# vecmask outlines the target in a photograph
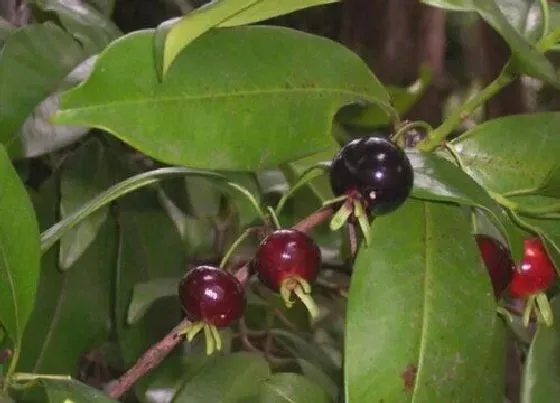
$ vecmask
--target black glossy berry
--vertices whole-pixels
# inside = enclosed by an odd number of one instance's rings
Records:
[[[337,196],[357,191],[361,196],[369,213],[376,215],[388,213],[399,207],[407,198],[412,188],[414,176],[412,167],[404,151],[384,137],[363,137],[354,140],[342,147],[332,161],[330,180],[333,193]]]
[[[188,319],[193,322],[202,322],[219,327],[225,327],[242,316],[245,309],[246,300],[244,290],[236,277],[218,268],[211,266],[199,266],[188,272],[181,281],[179,287],[179,295],[183,308]]]
[[[279,291],[284,281],[291,277],[299,277],[309,283],[314,282],[320,270],[321,260],[321,255],[320,250],[313,240],[303,233],[295,230],[287,229],[281,229],[273,232],[264,239],[257,250],[253,263],[255,269],[261,282],[268,287],[277,292]]]

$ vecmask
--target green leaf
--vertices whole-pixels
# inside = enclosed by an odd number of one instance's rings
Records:
[[[503,392],[503,368],[496,372],[488,372],[488,366],[495,367],[491,359],[506,359],[495,355],[496,333],[501,325],[489,280],[470,230],[469,218],[458,206],[409,200],[395,213],[374,220],[370,234],[373,247],[360,248],[354,267],[348,302],[344,350],[346,401],[433,402],[471,401],[473,390],[487,402],[501,401]]]
[[[166,73],[178,54],[190,43],[205,32],[216,26],[227,27],[249,24],[296,11],[304,8],[322,4],[334,3],[339,0],[285,0],[281,2],[270,0],[218,0],[209,3],[193,11],[181,18],[164,22],[157,28],[155,37],[156,63],[158,74],[162,76]]]
[[[471,11],[476,12],[491,26],[499,33],[508,44],[512,51],[521,71],[550,83],[557,87],[560,87],[560,79],[553,66],[544,55],[536,50],[510,23],[506,18],[494,0],[422,0],[423,3],[438,7],[456,11]]]
[[[534,44],[543,37],[545,26],[541,0],[496,0],[497,5],[507,20],[516,30],[520,34],[530,43]]]
[[[56,123],[102,127],[146,154],[167,163],[219,170],[240,170],[253,171],[287,162],[327,149],[333,141],[330,133],[334,114],[342,105],[354,102],[375,102],[389,108],[387,95],[381,84],[358,57],[342,46],[324,38],[276,27],[240,27],[214,30],[201,37],[180,53],[162,84],[157,81],[152,57],[153,31],[143,31],[128,35],[110,45],[100,57],[90,78],[79,87],[66,93],[62,100],[62,108],[55,117]],[[225,64],[229,70],[224,74]]]
[[[322,369],[331,379],[338,381],[341,376],[339,366],[334,361],[332,357],[325,353],[317,343],[305,338],[301,334],[297,334],[281,329],[272,329],[271,332],[280,346],[294,356],[307,361]]]
[[[85,4],[86,3],[92,6],[106,16],[111,16],[115,7],[115,4],[116,0],[85,0]]]
[[[261,384],[261,389],[258,402],[263,403],[279,403],[283,402],[290,403],[307,403],[311,402],[316,403],[328,403],[332,402],[328,394],[318,386],[303,376],[295,373],[276,373]]]
[[[407,155],[414,169],[414,185],[412,196],[421,200],[449,202],[477,207],[483,209],[505,238],[511,250],[515,260],[519,260],[523,255],[523,242],[518,229],[505,212],[490,196],[488,192],[458,167],[440,156],[433,154],[425,154],[409,148]]]
[[[180,277],[175,277],[171,278],[156,278],[143,283],[136,284],[133,289],[132,298],[128,309],[127,322],[133,325],[141,319],[151,305],[157,300],[164,297],[176,297],[178,294],[178,286],[180,281]]]
[[[183,49],[196,38],[221,22],[262,0],[223,0],[219,1],[213,1],[185,15],[184,17],[166,21],[158,26],[155,33],[155,49],[156,67],[159,76],[164,77],[172,63]]]
[[[491,191],[499,193],[505,193],[531,189],[537,189],[544,185],[552,170],[556,170],[558,165],[557,157],[560,150],[560,112],[544,112],[527,115],[510,116],[492,120],[475,127],[452,142],[452,146],[461,158],[468,174]]]
[[[0,257],[0,320],[5,332],[10,338],[14,345],[14,355],[13,360],[17,360],[22,340],[22,337],[35,302],[37,284],[39,280],[40,262],[39,228],[32,205],[25,188],[13,166],[4,148],[0,145],[0,178],[2,185],[0,189]]]
[[[52,23],[26,25],[16,30],[11,34],[5,43],[0,56],[0,104],[4,107],[0,108],[0,143],[10,147],[10,152],[18,153],[17,135],[20,128],[38,104],[58,87],[60,83],[75,66],[85,59],[87,55],[78,42],[74,40],[72,36]]]
[[[95,54],[104,49],[106,45],[120,36],[120,31],[110,20],[95,8],[82,1],[76,0],[32,0],[32,5],[39,8],[43,13],[52,13],[56,15],[62,26],[66,31],[73,35],[75,39],[79,41],[88,54]]]
[[[18,368],[22,372],[74,374],[81,355],[105,342],[109,336],[109,328],[111,321],[111,302],[112,284],[114,277],[114,263],[116,259],[117,227],[115,219],[110,217],[100,229],[99,236],[75,263],[71,270],[62,272],[57,267],[58,258],[55,248],[43,256],[40,282],[37,294],[36,304],[25,332],[23,340],[22,356]],[[54,184],[47,183],[35,199],[43,226],[48,226],[55,218],[57,203]]]
[[[315,365],[310,363],[305,360],[301,359],[296,359],[299,365],[304,376],[315,384],[321,387],[327,392],[333,402],[338,402],[339,390],[337,383],[332,379],[327,376],[320,368]]]
[[[521,403],[555,403],[560,395],[560,361],[557,359],[560,354],[560,322],[556,320],[551,327],[541,325],[539,326],[529,349],[523,373],[521,389]],[[560,297],[555,297],[550,303],[555,319],[560,318]]]
[[[117,401],[112,399],[102,392],[89,386],[75,380],[62,380],[42,379],[41,382],[48,397],[50,403],[70,403],[74,402],[78,403],[116,403]]]
[[[83,145],[65,161],[61,175],[60,191],[61,195],[60,206],[61,219],[64,219],[79,209],[85,204],[111,185],[111,175],[103,146],[97,139],[92,139]],[[61,239],[59,256],[60,268],[67,269],[76,261],[95,239],[107,216],[108,208],[104,207],[89,216],[68,231]]]
[[[270,371],[267,363],[260,354],[250,353],[235,353],[230,355],[213,357],[197,375],[188,379],[179,390],[172,401],[173,403],[188,402],[235,403],[255,399],[259,393],[260,383],[269,377]]]
[[[223,179],[224,177],[218,174],[206,171],[197,171],[186,168],[162,168],[133,176],[121,182],[114,185],[84,205],[78,210],[63,220],[55,224],[41,234],[41,249],[43,253],[46,251],[68,231],[81,221],[113,201],[126,194],[141,188],[158,182],[164,179],[180,176],[195,175],[199,175],[211,177],[217,179]]]
[[[155,192],[147,190],[129,195],[119,201],[118,210],[120,233],[115,290],[116,299],[115,305],[116,331],[124,362],[127,367],[135,362],[139,355],[160,338],[170,331],[181,319],[181,308],[175,299],[159,299],[133,327],[128,325],[127,318],[132,295],[135,286],[158,278],[181,278],[186,269],[181,239],[173,223],[161,208]]]

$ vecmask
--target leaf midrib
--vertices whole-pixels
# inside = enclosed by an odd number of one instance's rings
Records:
[[[281,93],[288,93],[290,94],[319,92],[324,93],[336,93],[354,98],[361,98],[373,103],[382,103],[370,95],[354,91],[331,88],[311,88],[289,89],[282,88],[280,89],[259,90],[251,91],[243,91],[227,93],[220,93],[209,95],[181,96],[151,97],[142,99],[126,100],[121,100],[104,103],[98,103],[89,106],[73,107],[69,109],[62,108],[60,111],[61,115],[66,111],[71,111],[95,109],[101,109],[112,106],[119,105],[131,105],[146,104],[166,102],[186,102],[209,100],[213,100],[223,98],[233,98],[249,96],[257,96]]]
[[[429,228],[429,213],[428,202],[423,202],[424,216],[424,263],[425,271],[423,288],[424,294],[424,299],[422,317],[422,326],[421,337],[418,355],[417,369],[414,381],[414,389],[412,395],[412,403],[416,402],[418,394],[419,384],[419,380],[422,373],[426,347],[426,336],[428,332],[427,310],[428,304],[428,294],[427,290],[430,276],[430,264],[429,266],[430,257],[428,253],[428,241],[431,228]]]

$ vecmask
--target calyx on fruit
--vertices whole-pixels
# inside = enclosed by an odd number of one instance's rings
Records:
[[[185,274],[179,285],[179,297],[186,316],[192,323],[185,331],[188,340],[192,341],[196,334],[203,330],[206,338],[207,354],[211,354],[215,350],[221,350],[222,344],[217,327],[226,327],[243,315],[246,303],[245,291],[235,276],[212,266],[198,266]]]
[[[553,322],[553,317],[545,291],[551,286],[556,277],[556,271],[554,265],[550,259],[542,242],[539,238],[531,238],[524,240],[524,255],[513,276],[510,288],[510,293],[513,297],[522,298],[527,298],[527,302],[523,318],[523,323],[527,326],[532,312],[535,311],[539,323],[544,323],[550,326]]]
[[[301,231],[288,229],[280,229],[271,233],[262,241],[257,250],[254,260],[253,265],[262,284],[281,295],[287,307],[293,306],[292,293],[305,304],[312,318],[317,317],[318,309],[310,295],[311,291],[311,285],[317,277],[321,266],[321,253],[314,241]]]
[[[364,137],[353,140],[341,148],[332,161],[330,173],[330,182],[333,193],[344,201],[339,211],[333,218],[331,229],[339,228],[349,217],[353,213],[358,220],[363,232],[367,236],[369,225],[367,215],[381,215],[394,211],[405,202],[411,191],[414,179],[413,169],[408,158],[403,150],[389,140],[383,137]]]

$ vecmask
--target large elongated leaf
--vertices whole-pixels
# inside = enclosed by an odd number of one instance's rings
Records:
[[[19,353],[22,336],[34,305],[37,284],[39,279],[40,259],[39,229],[32,206],[25,188],[10,161],[4,147],[0,145],[0,291],[0,323]]]
[[[515,260],[519,260],[523,254],[523,242],[518,229],[505,212],[490,196],[486,190],[458,167],[445,159],[433,154],[425,154],[412,149],[407,151],[407,155],[414,169],[414,180],[413,197],[423,200],[451,202],[480,208],[484,210],[508,242],[510,249]]]
[[[26,119],[38,104],[58,87],[60,83],[77,64],[84,60],[87,55],[76,40],[68,33],[51,23],[28,25],[18,29],[11,34],[5,43],[0,58],[0,143],[10,146],[10,153],[17,153],[19,148],[16,139],[18,131]]]
[[[102,127],[143,152],[166,163],[213,169],[234,170],[255,170],[289,161],[324,150],[332,144],[331,129],[333,115],[342,105],[354,102],[376,102],[387,107],[388,100],[386,91],[361,60],[346,48],[329,40],[283,28],[271,27],[238,27],[211,31],[192,43],[178,56],[163,82],[158,82],[151,52],[153,44],[153,31],[136,32],[115,42],[101,55],[89,80],[63,97],[60,111],[54,119],[59,123]]]
[[[111,185],[111,174],[109,170],[108,161],[105,155],[105,151],[99,141],[93,139],[85,144],[66,161],[61,176],[60,193],[61,191],[60,211],[62,220],[70,215]],[[82,221],[75,227],[70,229],[61,240],[59,260],[61,269],[68,269],[94,241],[107,216],[108,207],[100,209]]]
[[[455,402],[472,401],[473,390],[480,402],[498,402],[502,397],[503,368],[496,368],[495,359],[502,363],[505,356],[495,356],[496,347],[504,346],[505,338],[497,344],[496,331],[502,331],[489,281],[470,231],[468,217],[459,207],[438,203],[421,202],[410,200],[396,213],[376,219],[371,232],[371,247],[359,249],[349,294],[345,340],[345,384],[347,401],[424,402]]]
[[[270,372],[268,365],[261,355],[253,353],[235,353],[227,356],[217,356],[210,360],[198,374],[189,378],[176,394],[172,402],[178,403],[183,402],[194,402],[235,403],[255,399],[259,393],[260,383],[266,379]]]
[[[422,2],[434,6],[457,11],[472,11],[476,12],[503,37],[510,47],[522,71],[549,82],[557,87],[560,87],[560,79],[553,66],[543,54],[538,52],[524,37],[521,33],[517,31],[504,15],[494,0],[422,0]]]
[[[226,27],[249,24],[292,12],[304,8],[322,4],[332,3],[339,0],[286,0],[282,1],[270,0],[222,0],[212,2],[199,8],[179,19],[169,21],[159,26],[156,32],[156,64],[161,73],[165,74],[177,55],[190,43],[203,33],[216,26]]]
[[[545,185],[552,171],[558,168],[558,155],[560,151],[560,112],[546,112],[527,115],[511,116],[492,120],[477,126],[452,142],[453,146],[462,159],[468,173],[477,181],[492,191],[502,193],[531,189],[537,189]]]
[[[58,257],[55,248],[43,256],[40,282],[36,303],[23,339],[22,356],[17,370],[26,372],[74,374],[77,369],[77,363],[81,355],[105,342],[108,337],[111,318],[110,298],[116,258],[117,228],[115,218],[107,220],[100,230],[99,236],[86,252],[78,259],[70,271],[63,272],[58,269]],[[53,180],[46,183],[39,193],[34,197],[43,227],[47,227],[55,220],[58,203],[55,184]]]
[[[556,320],[552,327],[544,326],[539,326],[530,347],[526,361],[522,379],[521,398],[521,403],[552,403],[557,401],[560,394],[560,361],[557,359],[560,354],[560,323]],[[556,318],[560,317],[560,298],[556,297],[551,302],[551,307]]]

